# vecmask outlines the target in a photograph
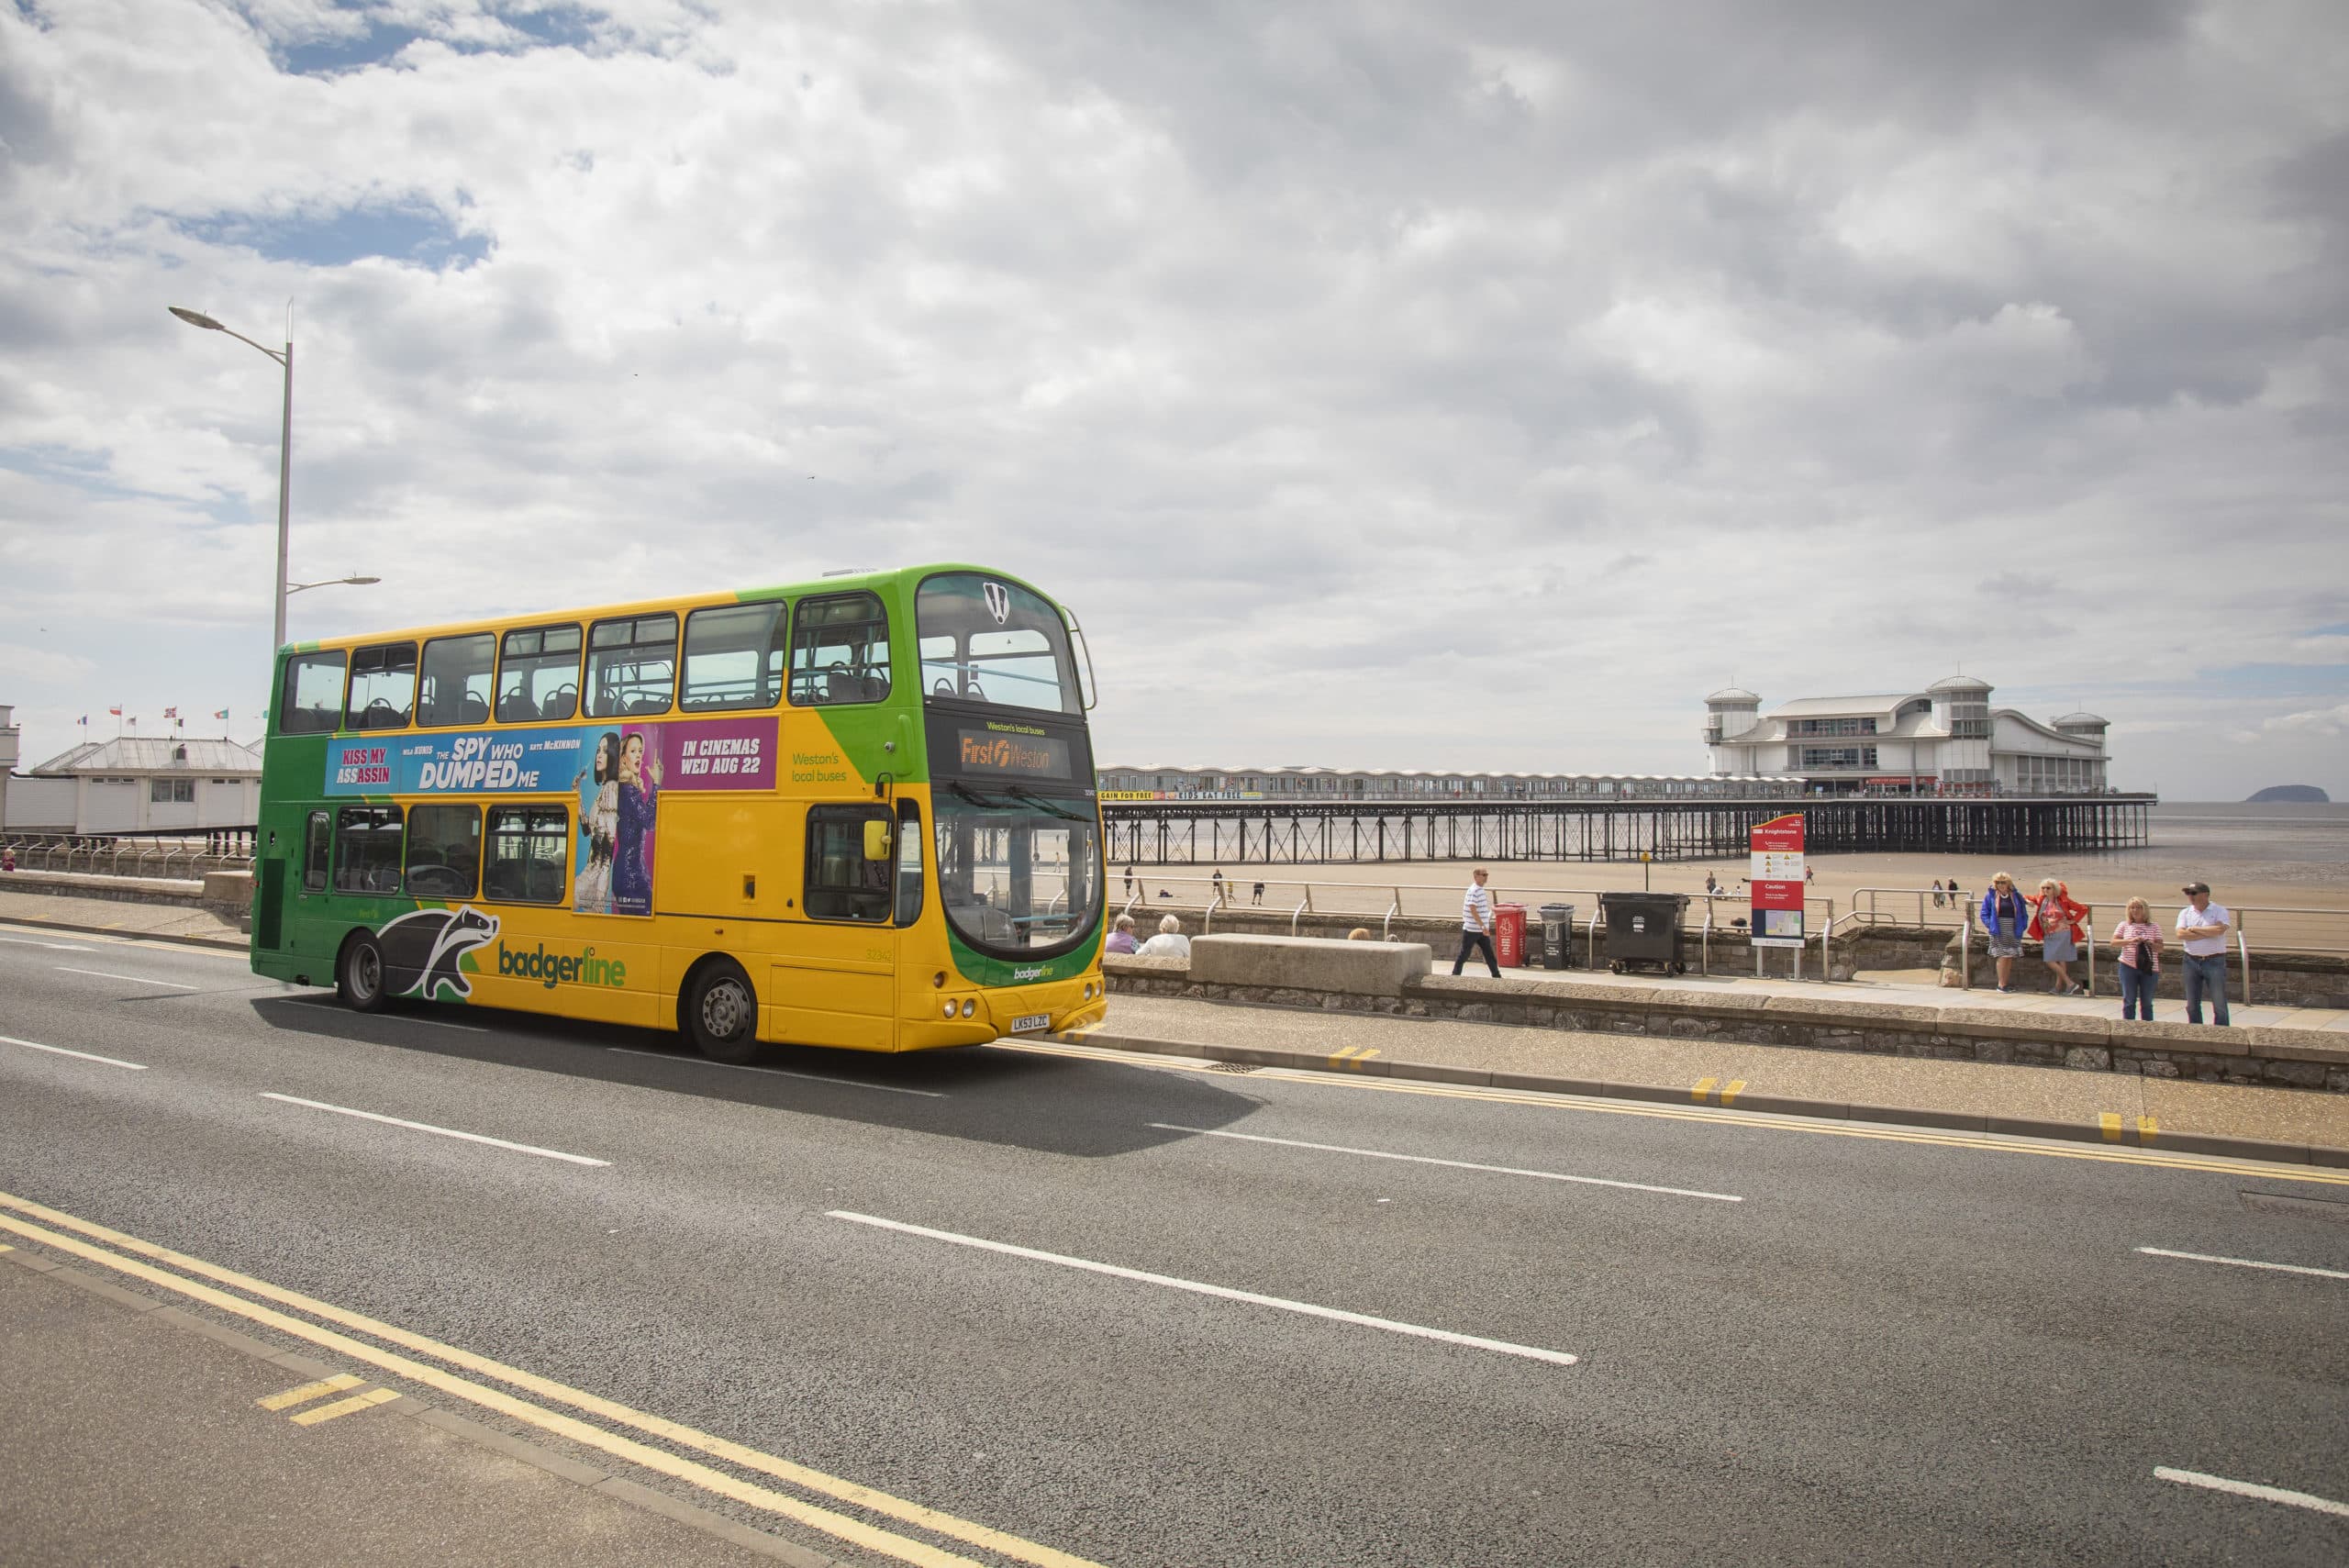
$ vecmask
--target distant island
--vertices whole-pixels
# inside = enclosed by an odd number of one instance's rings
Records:
[[[2247,803],[2254,804],[2276,803],[2315,804],[2330,804],[2330,797],[2321,787],[2304,784],[2287,784],[2264,788],[2247,798]]]

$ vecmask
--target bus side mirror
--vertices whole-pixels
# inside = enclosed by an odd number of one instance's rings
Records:
[[[864,858],[869,862],[885,862],[892,857],[891,823],[879,819],[868,819],[864,824]]]

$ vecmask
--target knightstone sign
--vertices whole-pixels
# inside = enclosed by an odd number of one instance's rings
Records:
[[[1751,940],[1753,946],[1799,949],[1804,942],[1804,904],[1806,882],[1803,817],[1791,813],[1753,827],[1750,839]]]

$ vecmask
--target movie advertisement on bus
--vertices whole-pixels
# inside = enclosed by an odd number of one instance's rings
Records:
[[[633,721],[621,717],[589,725],[520,730],[454,730],[383,739],[340,738],[328,743],[324,793],[331,796],[571,795],[577,826],[573,907],[582,913],[650,915],[659,797],[664,792],[774,788],[779,728],[774,716],[753,717]]]

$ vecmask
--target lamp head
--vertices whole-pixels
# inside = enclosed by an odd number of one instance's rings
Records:
[[[167,307],[172,315],[193,326],[205,329],[215,330],[225,330],[223,324],[205,314],[175,306]]]

